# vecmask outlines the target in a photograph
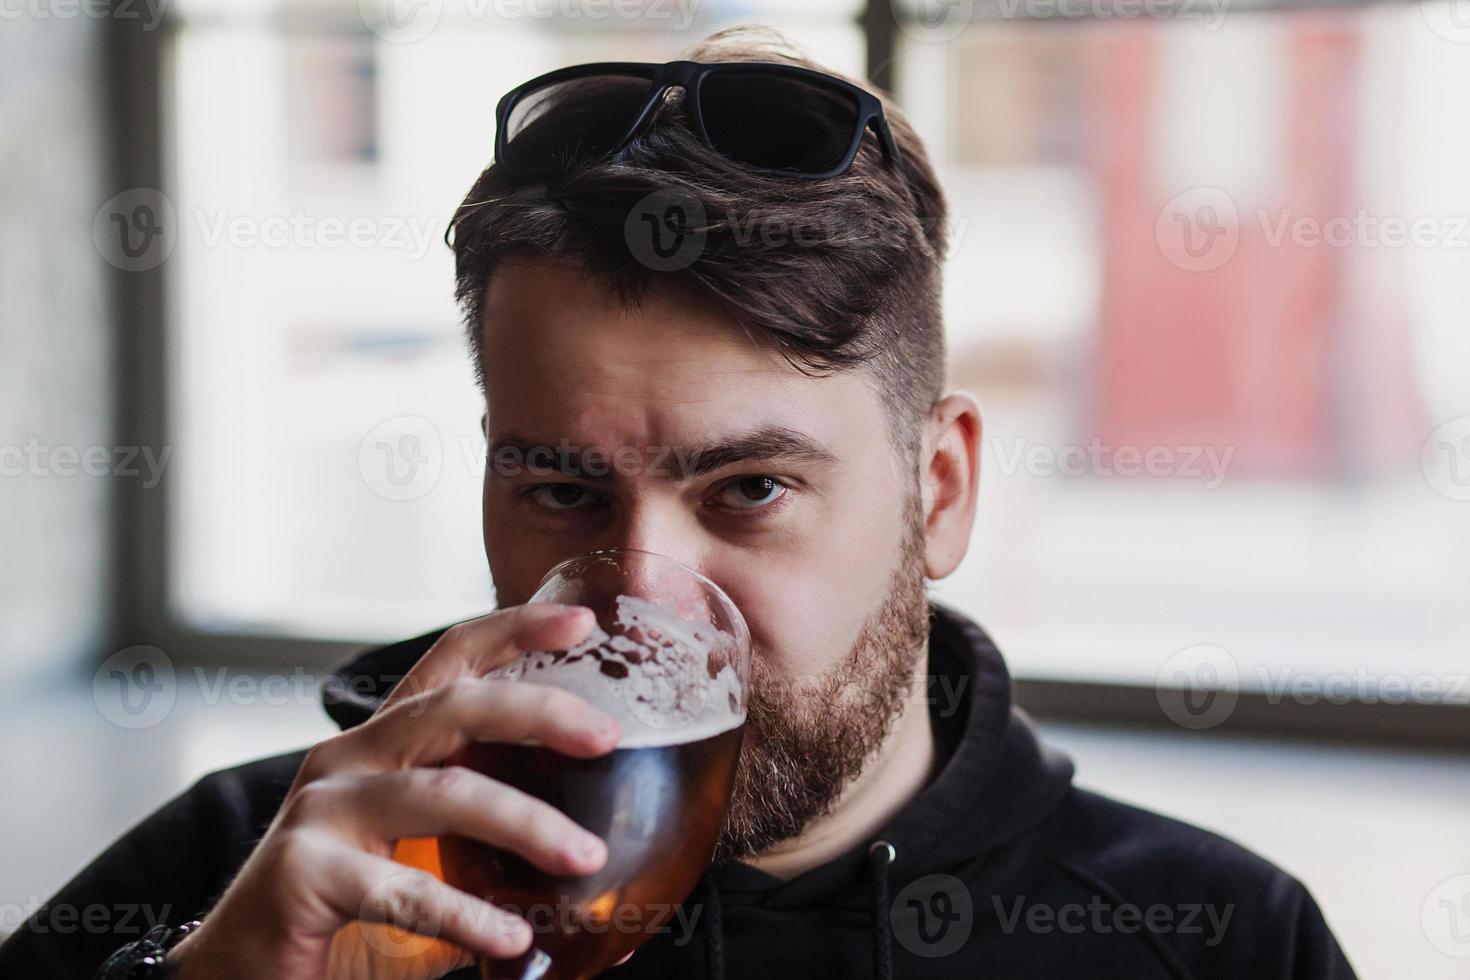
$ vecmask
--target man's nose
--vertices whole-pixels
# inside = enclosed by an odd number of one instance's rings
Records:
[[[707,558],[700,547],[698,525],[691,517],[655,507],[634,508],[606,546],[650,553],[672,560],[703,575],[708,575],[703,566]],[[653,600],[678,604],[694,600],[701,591],[698,583],[659,561],[634,560],[627,563],[625,589],[629,593]]]

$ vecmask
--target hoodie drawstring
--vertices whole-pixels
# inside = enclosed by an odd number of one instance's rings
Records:
[[[889,917],[889,870],[896,858],[896,849],[889,841],[877,840],[869,847],[869,860],[871,864],[873,900],[872,925],[874,946],[873,953],[873,974],[876,980],[892,980],[892,941]]]
[[[892,980],[892,938],[889,917],[889,869],[897,858],[896,848],[889,841],[877,840],[869,847],[869,864],[871,873],[872,895],[871,925],[873,942],[873,977],[877,980]],[[724,980],[725,970],[723,943],[722,905],[719,889],[714,874],[706,869],[707,898],[706,936],[707,974],[710,980]]]

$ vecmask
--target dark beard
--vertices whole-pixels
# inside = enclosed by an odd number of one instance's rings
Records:
[[[744,738],[730,808],[715,856],[715,862],[751,857],[800,834],[814,819],[827,815],[893,729],[913,690],[915,662],[926,653],[929,622],[925,585],[922,517],[910,511],[899,562],[880,607],[867,618],[851,650],[828,672],[800,687],[763,673],[760,654],[753,656],[753,679]]]

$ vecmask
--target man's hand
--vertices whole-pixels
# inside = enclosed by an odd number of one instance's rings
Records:
[[[470,741],[536,742],[578,759],[600,756],[614,749],[620,735],[615,720],[570,693],[534,683],[490,680],[482,675],[528,650],[565,648],[586,637],[595,620],[588,609],[547,604],[516,607],[450,628],[402,681],[381,709],[367,722],[317,745],[309,752],[277,816],[245,865],[203,924],[170,954],[180,980],[246,980],[320,980],[324,977],[432,978],[469,961],[470,954],[510,959],[528,949],[533,935],[524,920],[391,859],[395,840],[454,833],[512,851],[551,875],[586,874],[599,870],[607,858],[605,843],[546,803],[465,768],[435,766]]]

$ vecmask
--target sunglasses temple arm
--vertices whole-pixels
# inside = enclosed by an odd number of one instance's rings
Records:
[[[881,116],[875,116],[870,123],[875,129],[886,159],[890,166],[895,166],[901,163],[901,156],[885,119]]]

